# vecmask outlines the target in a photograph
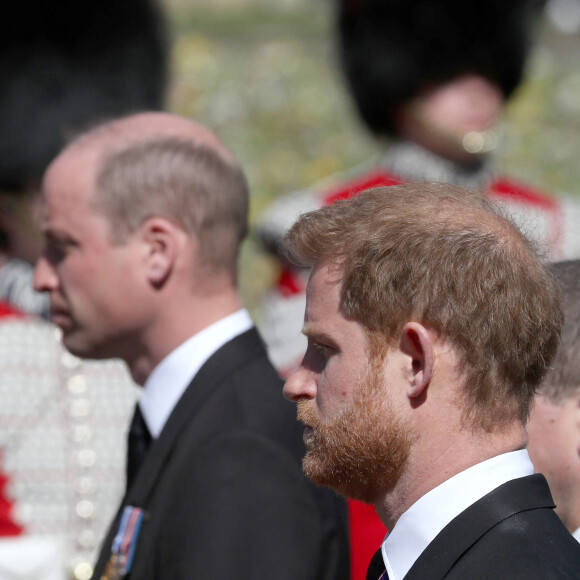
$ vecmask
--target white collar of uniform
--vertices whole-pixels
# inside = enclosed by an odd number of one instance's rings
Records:
[[[421,554],[445,526],[466,509],[487,494],[508,481],[533,474],[534,470],[526,449],[500,455],[475,465],[457,474],[430,491],[414,503],[399,519],[382,544],[382,554],[390,580],[402,580]]]
[[[579,526],[572,534],[575,539],[579,542],[580,542],[580,528]]]
[[[153,438],[158,438],[168,418],[187,387],[205,362],[222,346],[234,338],[250,329],[254,325],[246,309],[241,309],[204,329],[187,340],[171,352],[158,364],[145,382],[139,403],[145,421]]]

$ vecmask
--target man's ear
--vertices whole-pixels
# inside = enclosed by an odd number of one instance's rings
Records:
[[[402,330],[400,346],[402,352],[407,355],[409,360],[408,397],[414,399],[423,395],[430,382],[433,375],[434,367],[434,351],[432,338],[428,330],[422,325],[416,322],[408,322]]]
[[[178,252],[179,246],[179,236],[178,227],[169,220],[159,217],[154,217],[146,220],[141,227],[141,236],[144,243],[145,251],[145,265],[147,280],[156,288],[160,288],[165,283],[173,269]]]

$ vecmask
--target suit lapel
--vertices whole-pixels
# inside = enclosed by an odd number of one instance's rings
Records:
[[[146,506],[150,495],[155,488],[158,478],[163,474],[163,468],[182,432],[189,425],[204,403],[215,390],[216,386],[251,359],[264,353],[262,342],[256,330],[253,328],[228,342],[209,358],[190,383],[171,414],[158,439],[154,441],[134,482],[126,497],[126,503],[133,505]]]
[[[103,570],[110,556],[113,539],[118,529],[121,515],[125,506],[137,506],[145,509],[175,445],[184,429],[188,426],[218,384],[252,359],[265,353],[264,346],[256,330],[253,328],[228,342],[210,357],[194,377],[171,414],[159,438],[153,442],[131,488],[127,491],[115,518],[103,543],[98,562],[95,568],[95,578]]]
[[[546,480],[542,475],[537,474],[510,481],[497,488],[468,508],[448,524],[427,547],[406,575],[404,580],[423,580],[427,578],[439,579],[445,577],[461,556],[489,530],[503,520],[520,512],[535,509],[554,507]]]

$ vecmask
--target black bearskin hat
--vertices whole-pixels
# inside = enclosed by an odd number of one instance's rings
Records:
[[[103,0],[83,2],[76,0],[18,0],[7,10],[0,28],[0,190],[18,192],[28,183],[38,181],[47,165],[60,150],[68,137],[102,120],[137,111],[163,108],[167,77],[167,46],[162,15],[154,0]]]
[[[345,78],[364,122],[375,134],[393,134],[392,116],[400,105],[416,95],[421,88],[449,80],[464,73],[478,73],[498,83],[507,99],[520,82],[529,48],[534,16],[542,4],[542,0],[336,0],[338,4],[338,51]]]

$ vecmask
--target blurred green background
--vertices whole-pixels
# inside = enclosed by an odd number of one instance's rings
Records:
[[[252,191],[251,224],[276,196],[305,188],[322,178],[378,155],[380,147],[359,122],[351,106],[334,59],[331,0],[272,0],[268,2],[233,0],[164,0],[172,44],[172,78],[167,107],[174,112],[195,118],[211,127],[232,150],[246,170]],[[538,40],[529,62],[527,78],[508,106],[501,128],[502,140],[496,159],[502,171],[558,194],[580,195],[580,38],[577,32],[565,34],[545,18],[538,29]],[[241,269],[241,288],[246,303],[253,312],[275,273],[274,265],[251,236],[244,248]]]

